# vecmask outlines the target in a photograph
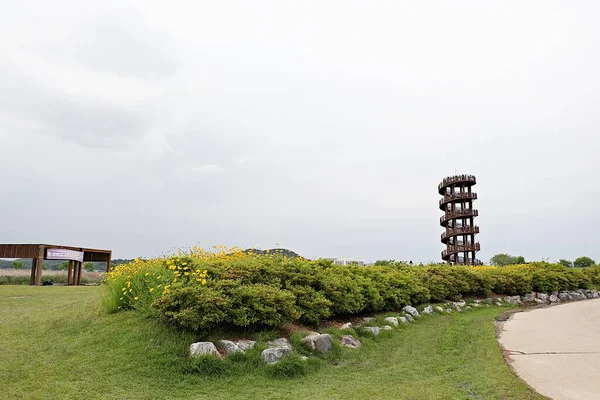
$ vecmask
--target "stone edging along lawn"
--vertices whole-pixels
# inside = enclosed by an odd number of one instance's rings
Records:
[[[478,307],[503,306],[510,305],[515,306],[536,307],[595,298],[600,298],[600,293],[596,290],[580,289],[575,291],[565,292],[541,293],[533,292],[523,296],[512,296],[489,298],[473,301],[468,303],[463,300],[445,303],[437,306],[427,305],[419,312],[415,307],[406,306],[395,316],[384,318],[382,323],[377,324],[376,317],[366,317],[357,323],[348,322],[340,326],[340,330],[347,334],[342,337],[340,345],[347,348],[356,349],[361,347],[361,342],[352,335],[358,330],[373,336],[379,335],[381,331],[387,330],[391,331],[403,324],[408,325],[423,315],[436,315],[467,311]],[[197,342],[190,345],[190,356],[195,357],[205,356],[226,357],[239,352],[243,352],[256,346],[256,341],[248,340],[219,340],[216,344],[212,342]],[[266,347],[261,353],[262,360],[268,364],[275,364],[285,357],[294,354],[294,349],[289,339],[283,337],[278,339],[267,342]],[[334,338],[329,334],[325,333],[311,332],[302,339],[302,345],[313,352],[324,354],[332,351],[334,346]],[[496,320],[500,321],[507,320],[510,315],[517,311],[512,310],[502,315]],[[301,357],[306,360],[306,356]]]

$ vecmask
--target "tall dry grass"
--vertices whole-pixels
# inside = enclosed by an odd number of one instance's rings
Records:
[[[9,268],[7,269],[0,269],[0,284],[29,284],[31,269],[22,269],[18,270]],[[43,270],[42,273],[41,281],[51,281],[54,283],[67,283],[67,271],[55,270]],[[100,283],[104,277],[105,273],[103,272],[92,272],[82,271],[82,284],[91,283]]]

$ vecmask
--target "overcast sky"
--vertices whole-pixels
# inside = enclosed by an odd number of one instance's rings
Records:
[[[416,2],[412,1],[142,1],[122,0],[82,1],[56,0],[51,2],[3,0],[0,24],[0,243],[49,243],[113,249],[114,257],[154,256],[178,247],[223,245],[270,248],[278,244],[306,256],[348,256],[370,260],[389,258],[427,262],[440,260],[441,245],[437,185],[444,176],[463,173],[476,174],[482,261],[503,251],[529,259],[590,257],[600,260],[600,185],[600,3],[593,1]]]

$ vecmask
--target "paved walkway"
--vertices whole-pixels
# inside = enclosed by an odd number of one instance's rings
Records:
[[[555,400],[585,400],[600,399],[600,300],[593,299],[526,311],[514,314],[504,325],[499,338],[500,343],[508,353],[514,369],[518,375],[538,392]]]

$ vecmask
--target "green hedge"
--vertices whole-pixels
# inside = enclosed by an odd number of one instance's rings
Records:
[[[571,269],[558,265],[543,263],[498,267],[429,266],[425,267],[390,266],[376,267],[337,266],[323,260],[313,261],[264,256],[255,256],[226,261],[196,261],[194,268],[207,269],[209,279],[205,286],[191,281],[173,284],[169,292],[157,298],[153,305],[168,322],[187,329],[206,330],[221,326],[279,326],[286,322],[313,324],[327,318],[370,312],[397,310],[408,304],[416,305],[428,302],[438,302],[458,296],[522,295],[531,291],[544,292],[587,288],[600,283],[600,268]]]

